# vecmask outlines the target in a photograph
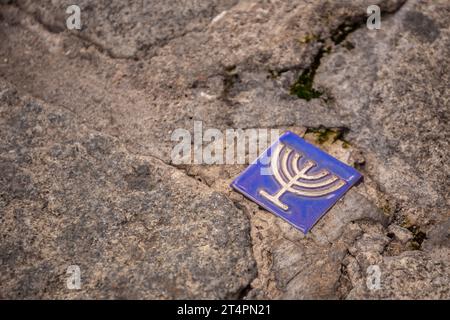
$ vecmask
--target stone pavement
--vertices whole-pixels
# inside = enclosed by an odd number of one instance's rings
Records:
[[[448,1],[379,0],[339,1],[168,0],[118,1],[78,1],[82,14],[83,30],[67,30],[65,9],[74,1],[0,0],[0,298],[253,298],[284,299],[450,298],[450,178],[449,82],[450,6]],[[171,162],[172,132],[179,127],[192,130],[194,120],[203,121],[204,128],[265,128],[290,129],[363,173],[365,182],[349,191],[306,236],[230,189],[229,184],[246,165],[176,165]],[[373,3],[382,8],[381,30],[366,29],[366,8]],[[80,290],[69,290],[65,285],[68,265],[79,265],[83,284]],[[372,291],[367,284],[369,266],[380,268],[380,288]]]

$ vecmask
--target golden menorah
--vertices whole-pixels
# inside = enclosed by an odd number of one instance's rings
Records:
[[[327,195],[335,191],[344,186],[346,182],[328,171],[323,169],[316,173],[310,174],[307,173],[317,165],[311,160],[306,160],[299,169],[299,161],[302,155],[291,148],[280,143],[276,147],[274,153],[271,158],[271,167],[272,173],[277,181],[281,185],[281,189],[273,195],[269,194],[264,190],[260,190],[259,193],[274,204],[284,210],[288,209],[287,205],[280,201],[280,197],[286,192],[290,192],[300,196],[316,198]]]

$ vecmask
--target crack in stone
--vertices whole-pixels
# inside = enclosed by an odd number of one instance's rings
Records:
[[[194,175],[189,173],[189,169],[185,171],[181,168],[174,166],[155,156],[151,155],[144,155],[130,151],[125,143],[121,143],[120,145],[125,148],[128,153],[135,156],[151,158],[173,168],[178,171],[182,171],[186,175],[202,183],[210,188],[212,188],[207,182],[199,179],[200,175]],[[316,71],[320,66],[321,59],[326,49],[322,47],[313,60],[317,60],[317,67],[314,62],[310,66],[310,71],[308,71],[311,76],[311,85],[310,89],[314,90],[313,81],[314,75]],[[99,51],[104,52],[113,59],[133,59],[136,57],[116,57],[111,55],[111,52],[100,44],[93,43],[92,40],[85,37],[76,36],[81,39],[93,44]],[[237,295],[239,299],[244,299],[248,293],[252,288],[251,284],[255,279],[259,277],[259,270],[258,266],[256,267],[257,273],[254,278],[251,279],[247,285],[240,290]],[[344,35],[343,35],[336,31],[336,40],[333,40],[333,35],[329,37],[336,45],[343,42],[348,35],[362,26],[360,24]],[[337,288],[341,287],[341,278],[345,277],[342,263],[348,255],[354,257],[347,249],[347,253],[341,261],[341,265]],[[54,26],[45,25],[43,22],[37,20],[37,18],[24,11],[23,12],[31,16],[50,32],[53,33],[58,33],[53,30]],[[234,202],[234,206],[240,210],[244,211],[250,218],[250,214],[247,207],[238,202]],[[173,40],[184,36],[191,32],[201,32],[207,29],[208,25],[200,31],[190,31],[169,40],[159,48],[163,47]],[[250,235],[253,258],[256,262],[254,250],[259,245],[254,243],[252,234]],[[281,73],[293,70],[298,70],[299,66],[293,66],[279,71]],[[395,14],[407,2],[405,1],[391,14]],[[76,115],[76,113],[65,106],[58,106],[72,113]],[[287,285],[296,277],[300,274],[299,270],[287,283]],[[90,130],[101,133],[103,135],[109,135],[101,131],[88,127]],[[385,245],[381,254],[383,254],[390,243]],[[254,227],[254,223],[249,217],[251,226]],[[120,140],[117,136],[108,134],[111,136]],[[357,237],[351,244],[355,243],[359,238]],[[380,185],[373,179],[372,179],[377,186]],[[294,242],[287,238],[283,237],[285,239],[294,243]],[[393,224],[395,222],[391,221],[389,225]],[[384,196],[389,197],[385,193]],[[148,49],[144,51],[147,53]],[[370,177],[368,173],[365,174]]]
[[[182,32],[177,35],[156,41],[156,43],[148,44],[142,49],[139,49],[137,53],[130,55],[120,55],[116,54],[110,49],[104,46],[103,44],[89,36],[79,32],[72,32],[69,34],[77,38],[94,46],[99,52],[104,54],[114,60],[119,60],[138,61],[144,58],[151,59],[159,55],[156,53],[149,55],[148,53],[151,48],[162,49],[168,45],[173,41],[187,36],[194,33],[201,33],[206,31],[211,26],[211,22],[203,24],[205,25]],[[21,12],[32,18],[50,33],[55,34],[63,34],[66,30],[57,25],[49,24],[39,18],[39,16],[28,11],[13,1],[7,2],[1,5],[12,6],[16,8]],[[225,11],[229,11],[240,4],[240,0],[231,7]],[[209,18],[215,18],[212,14]],[[215,10],[214,5],[211,11]]]
[[[158,55],[156,53],[150,56],[147,54],[151,47],[154,47],[158,49],[162,49],[174,40],[184,37],[192,33],[200,33],[205,31],[210,26],[207,24],[203,27],[195,28],[192,30],[187,31],[175,36],[160,40],[156,43],[147,45],[143,50],[139,51],[144,53],[141,58],[137,53],[132,55],[118,55],[95,39],[78,31],[69,33],[68,36],[73,36],[95,47],[97,51],[104,54],[113,60],[138,61],[144,57],[150,59]],[[37,15],[29,12],[14,2],[10,2],[5,5],[14,7],[27,16],[31,18],[48,32],[57,35],[64,34],[67,30],[59,28],[60,26],[49,24],[44,21]]]
[[[327,41],[331,40],[335,46],[341,43],[352,33],[364,26],[367,16],[364,14],[354,17],[352,21],[345,21],[339,25],[336,29],[331,31],[329,37],[315,41],[320,44],[320,47],[309,66],[302,71],[295,82],[290,87],[290,93],[301,99],[308,101],[321,97],[324,93],[314,88],[314,80],[316,72],[320,66],[322,57],[326,54],[331,54],[333,47],[330,45],[326,45]],[[400,10],[406,2],[406,0],[398,6],[393,12],[386,12],[386,14],[394,14]],[[278,71],[278,74],[292,70],[296,70],[296,65],[292,69],[288,68],[284,68]]]

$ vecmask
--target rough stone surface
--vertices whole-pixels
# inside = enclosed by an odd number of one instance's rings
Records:
[[[428,298],[449,299],[450,160],[449,101],[449,1],[262,1],[232,0],[202,1],[80,1],[83,30],[65,30],[65,9],[70,1],[58,0],[41,5],[31,0],[0,1],[0,190],[1,196],[0,297],[5,298],[230,298],[413,299]],[[365,182],[349,191],[306,236],[231,190],[228,184],[246,165],[172,165],[170,156],[172,131],[180,127],[192,132],[194,120],[203,121],[203,128],[263,128],[290,129],[363,173]],[[70,263],[82,266],[83,290],[72,291],[65,289],[66,269]],[[367,5],[378,4],[383,11],[381,30],[368,30],[365,26]],[[292,94],[292,86],[305,76],[319,96],[304,100]],[[372,290],[367,286],[368,268],[375,265],[381,270],[380,289]]]
[[[73,114],[60,108],[49,106],[33,98],[18,98],[15,90],[1,81],[0,86],[0,132],[3,140],[0,146],[1,190],[1,240],[0,253],[1,275],[1,298],[53,298],[57,297],[86,298],[236,298],[257,272],[251,253],[248,219],[229,199],[154,158],[131,155],[115,138],[86,128],[75,121]],[[63,286],[68,265],[78,265],[82,272],[82,290],[72,292]]]

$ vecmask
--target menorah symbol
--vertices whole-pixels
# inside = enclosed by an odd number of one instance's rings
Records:
[[[280,197],[286,192],[290,192],[300,196],[311,197],[321,197],[329,194],[337,190],[346,184],[345,181],[332,174],[327,170],[323,169],[316,173],[307,174],[317,164],[310,160],[305,161],[303,165],[299,169],[299,161],[302,155],[289,147],[279,143],[277,146],[271,159],[271,167],[274,177],[281,186],[281,189],[272,196],[264,190],[258,191],[261,195],[276,205],[284,210],[288,209],[287,205],[280,201]]]

